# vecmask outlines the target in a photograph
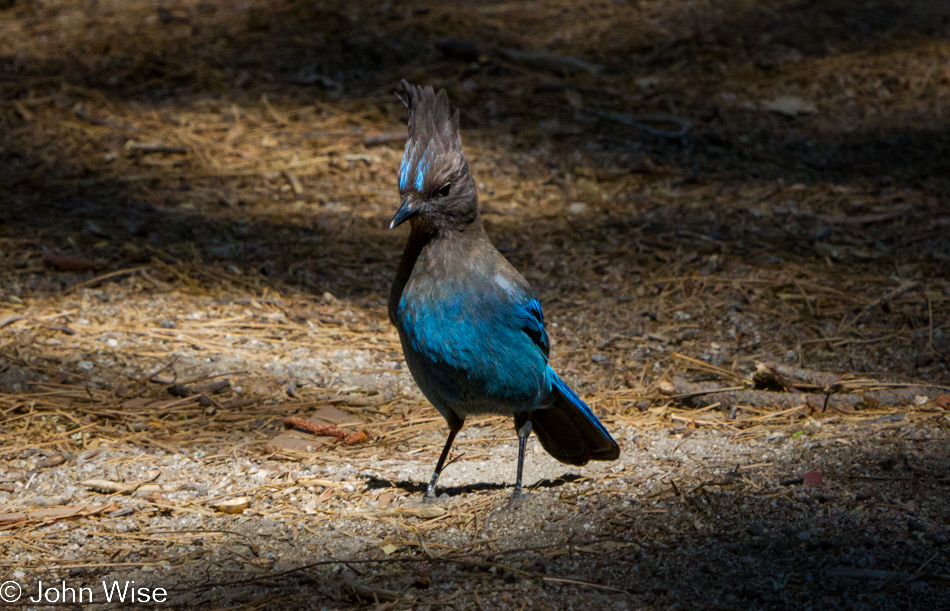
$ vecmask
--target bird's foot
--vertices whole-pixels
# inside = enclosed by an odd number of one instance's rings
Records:
[[[438,497],[436,490],[436,483],[434,478],[428,485],[424,493],[422,501],[423,503],[428,504],[434,503]]]
[[[520,489],[516,489],[509,498],[505,505],[491,513],[487,518],[485,522],[486,527],[490,524],[493,519],[501,515],[513,515],[516,510],[527,500],[532,496]]]
[[[502,513],[514,516],[518,513],[522,505],[529,499],[530,495],[526,494],[521,494],[517,495],[512,495],[504,507],[503,507],[495,513]]]
[[[515,509],[531,496],[530,494],[524,491],[521,487],[517,487],[513,492],[506,507],[506,510],[510,511]]]
[[[424,494],[422,495],[410,495],[404,502],[404,504],[409,507],[413,507],[422,510],[430,510],[438,504],[438,498],[434,495]]]

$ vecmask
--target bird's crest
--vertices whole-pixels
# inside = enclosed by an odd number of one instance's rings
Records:
[[[459,112],[451,113],[446,90],[440,90],[437,95],[431,86],[414,86],[403,80],[402,84],[406,97],[403,101],[409,109],[409,136],[406,143],[399,173],[399,187],[401,192],[413,190],[422,195],[426,195],[439,188],[456,174],[465,164],[459,131]]]

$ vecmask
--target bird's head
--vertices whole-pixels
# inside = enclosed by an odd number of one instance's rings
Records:
[[[462,228],[479,220],[475,185],[462,150],[459,129],[459,112],[451,113],[447,93],[441,89],[437,95],[431,86],[422,87],[412,85],[404,80],[402,84],[405,94],[404,102],[409,109],[409,134],[399,172],[399,186],[401,204],[391,223],[391,229],[412,218],[413,224],[434,231],[447,228]]]

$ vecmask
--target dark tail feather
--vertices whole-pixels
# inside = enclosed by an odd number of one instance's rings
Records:
[[[620,450],[616,442],[590,409],[565,382],[560,379],[552,370],[553,383],[552,402],[551,406],[533,411],[525,415],[532,421],[532,429],[537,435],[544,449],[553,457],[563,463],[574,465],[583,465],[592,460],[610,461],[619,458]]]

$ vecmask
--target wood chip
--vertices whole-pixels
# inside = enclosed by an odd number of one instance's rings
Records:
[[[229,499],[213,504],[212,507],[219,512],[230,514],[240,514],[251,505],[251,497],[236,497],[238,498]]]

